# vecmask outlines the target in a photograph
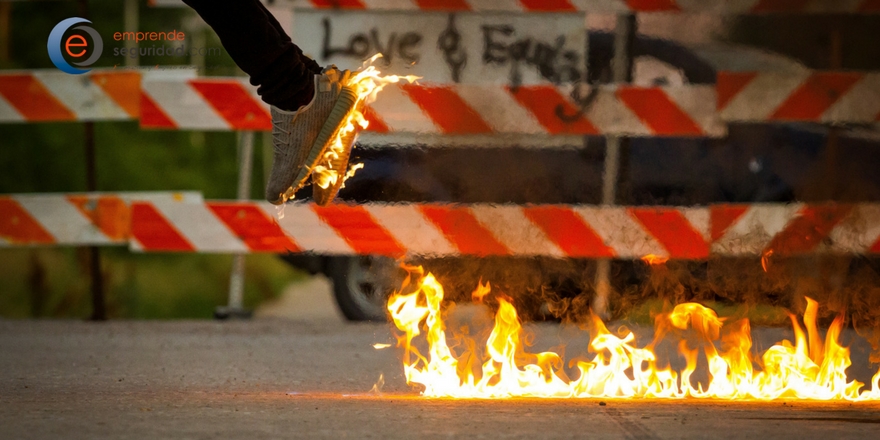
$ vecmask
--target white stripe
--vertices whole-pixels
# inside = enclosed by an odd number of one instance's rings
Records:
[[[79,210],[62,195],[24,195],[14,197],[16,201],[38,221],[42,227],[54,237],[58,244],[68,245],[73,244],[109,244],[113,242],[107,237]]]
[[[505,88],[497,86],[475,85],[463,85],[455,87],[455,90],[461,98],[481,116],[496,132],[507,133],[546,134],[544,127],[537,121],[532,113],[520,105]]]
[[[640,119],[637,115],[633,112],[616,97],[614,93],[614,89],[610,87],[603,87],[598,92],[594,100],[587,109],[586,118],[592,122],[601,133],[612,133],[638,135],[652,135],[653,133]]]
[[[855,83],[851,89],[841,97],[824,112],[821,118],[822,122],[849,122],[874,123],[880,111],[880,73],[868,73],[862,79]]]
[[[629,12],[630,9],[624,0],[570,0],[571,2],[578,10],[590,12]]]
[[[520,206],[475,206],[471,210],[477,220],[492,233],[498,241],[517,255],[546,255],[560,258],[568,256],[557,245],[550,240],[542,230],[528,219]]]
[[[439,133],[440,130],[418,105],[397,85],[389,85],[381,91],[376,101],[369,105],[392,131],[401,131],[425,133]]]
[[[21,122],[25,121],[24,117],[0,94],[0,122]]]
[[[695,231],[699,233],[708,244],[711,238],[710,235],[710,227],[711,217],[709,208],[679,208],[678,210],[688,221]]]
[[[731,98],[726,106],[720,113],[723,120],[728,121],[762,121],[767,119],[809,77],[810,71],[804,72],[772,73],[760,73],[735,96]]]
[[[247,252],[248,248],[205,204],[173,203],[155,203],[154,205],[195,248],[197,252]]]
[[[639,258],[649,254],[660,256],[668,256],[667,250],[637,221],[628,214],[625,208],[592,206],[590,207],[575,207],[574,209],[584,220],[603,240],[604,244],[614,250],[617,256],[627,258]]]
[[[395,237],[395,239],[405,247],[410,255],[432,255],[441,256],[459,254],[454,245],[450,244],[443,233],[431,222],[422,215],[417,205],[411,204],[404,205],[400,204],[387,205],[377,204],[363,205],[379,224]]]
[[[98,85],[94,83],[89,75],[71,75],[61,72],[40,70],[33,72],[33,76],[54,96],[65,106],[73,112],[78,120],[122,120],[131,119],[130,115],[110,98]]]
[[[417,10],[418,8],[416,4],[411,0],[362,0],[368,10],[372,9],[379,10]]]
[[[764,250],[773,238],[783,230],[803,206],[802,204],[791,204],[789,205],[753,205],[729,227],[722,237],[712,244],[711,253],[722,255],[761,255]]]
[[[521,12],[526,9],[520,4],[518,0],[467,0],[467,2],[473,11],[508,11]]]
[[[717,100],[715,87],[707,85],[703,86],[692,85],[681,87],[664,87],[662,89],[670,99],[674,103],[696,123],[701,128],[704,133],[714,136],[723,136],[726,132],[726,126],[720,118],[716,109],[716,104]]]
[[[283,218],[279,218],[274,206],[267,204],[263,204],[264,211],[277,221],[282,230],[293,238],[296,244],[306,252],[314,252],[328,254],[350,255],[356,253],[343,238],[338,235],[334,229],[321,220],[313,210],[308,205],[296,203],[285,205],[283,209]]]
[[[880,204],[865,204],[854,207],[853,211],[830,232],[829,237],[832,243],[832,249],[857,254],[866,254],[872,245],[880,239],[880,208]]]
[[[230,128],[227,122],[215,111],[211,105],[186,82],[181,80],[173,80],[151,81],[147,80],[142,83],[143,91],[153,99],[157,106],[161,108],[181,129],[204,130],[229,130]]]

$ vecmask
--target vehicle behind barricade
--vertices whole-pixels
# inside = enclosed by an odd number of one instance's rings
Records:
[[[248,200],[253,133],[272,130],[269,110],[245,77],[198,77],[193,74],[116,74],[97,70],[82,78],[42,72],[9,73],[0,84],[0,122],[139,118],[141,129],[240,132],[239,201],[203,201],[197,196],[0,196],[0,244],[128,244],[137,252],[280,253],[293,265],[330,276],[341,308],[350,319],[385,319],[385,297],[396,285],[396,260],[439,261],[454,267],[478,257],[502,266],[515,259],[552,278],[547,261],[574,261],[596,275],[588,282],[594,310],[602,314],[612,290],[623,291],[640,258],[697,261],[720,258],[765,260],[770,256],[880,254],[880,176],[870,170],[879,164],[880,73],[848,71],[833,63],[813,70],[794,58],[720,41],[713,35],[729,32],[735,15],[789,13],[879,13],[873,2],[748,2],[486,1],[428,2],[415,0],[332,2],[296,0],[272,5],[292,12],[285,23],[297,44],[320,64],[355,70],[374,53],[384,54],[375,64],[383,73],[421,76],[417,84],[388,86],[364,112],[369,123],[350,159],[365,165],[341,190],[339,203],[324,208],[299,200],[280,209]],[[864,191],[857,194],[814,192],[817,170],[839,175]],[[151,0],[154,6],[183,6],[179,0]],[[311,190],[307,186],[295,198],[307,202]],[[551,288],[572,288],[554,279]]]

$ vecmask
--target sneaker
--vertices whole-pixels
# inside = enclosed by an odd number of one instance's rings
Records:
[[[311,102],[295,111],[285,111],[272,106],[271,111],[273,130],[274,162],[266,190],[266,198],[270,203],[279,205],[292,198],[296,191],[300,189],[314,168],[325,155],[335,134],[358,100],[354,87],[346,86],[351,76],[351,72],[338,70],[335,66],[330,66],[315,78],[315,94]]]
[[[342,187],[347,176],[348,166],[352,148],[358,132],[354,129],[341,135],[337,132],[331,136],[331,145],[339,137],[339,145],[334,148],[328,149],[323,159],[319,162],[311,176],[313,199],[319,206],[324,206],[330,203],[336,196]]]

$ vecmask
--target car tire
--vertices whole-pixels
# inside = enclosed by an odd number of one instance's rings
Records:
[[[333,290],[338,306],[345,317],[352,321],[375,321],[380,322],[387,321],[386,305],[388,296],[395,290],[400,288],[402,279],[400,275],[401,271],[397,262],[390,258],[378,256],[357,256],[353,257],[335,257],[328,262],[327,273],[333,283]]]

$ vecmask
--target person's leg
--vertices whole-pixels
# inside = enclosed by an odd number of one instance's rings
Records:
[[[280,25],[258,0],[183,0],[191,7],[215,30],[225,48],[237,65],[248,74],[263,100],[271,105],[272,128],[274,153],[272,170],[266,186],[266,200],[279,205],[290,199],[319,165],[339,176],[335,185],[330,185],[326,179],[318,179],[327,187],[321,187],[321,196],[316,201],[322,204],[329,203],[337,192],[347,169],[349,153],[354,139],[353,134],[344,138],[344,154],[331,150],[335,135],[339,134],[346,118],[355,107],[359,98],[350,82],[351,74],[347,71],[340,71],[333,66],[323,70],[312,60],[304,56],[299,48],[295,46]]]
[[[314,91],[313,81],[314,75],[321,73],[321,67],[313,60],[303,55],[301,49],[294,44],[278,22],[259,0],[183,0],[186,4],[193,8],[212,28],[220,39],[225,49],[240,68],[250,76],[251,83],[258,87],[258,92],[264,101],[283,110],[293,111],[311,101]]]

